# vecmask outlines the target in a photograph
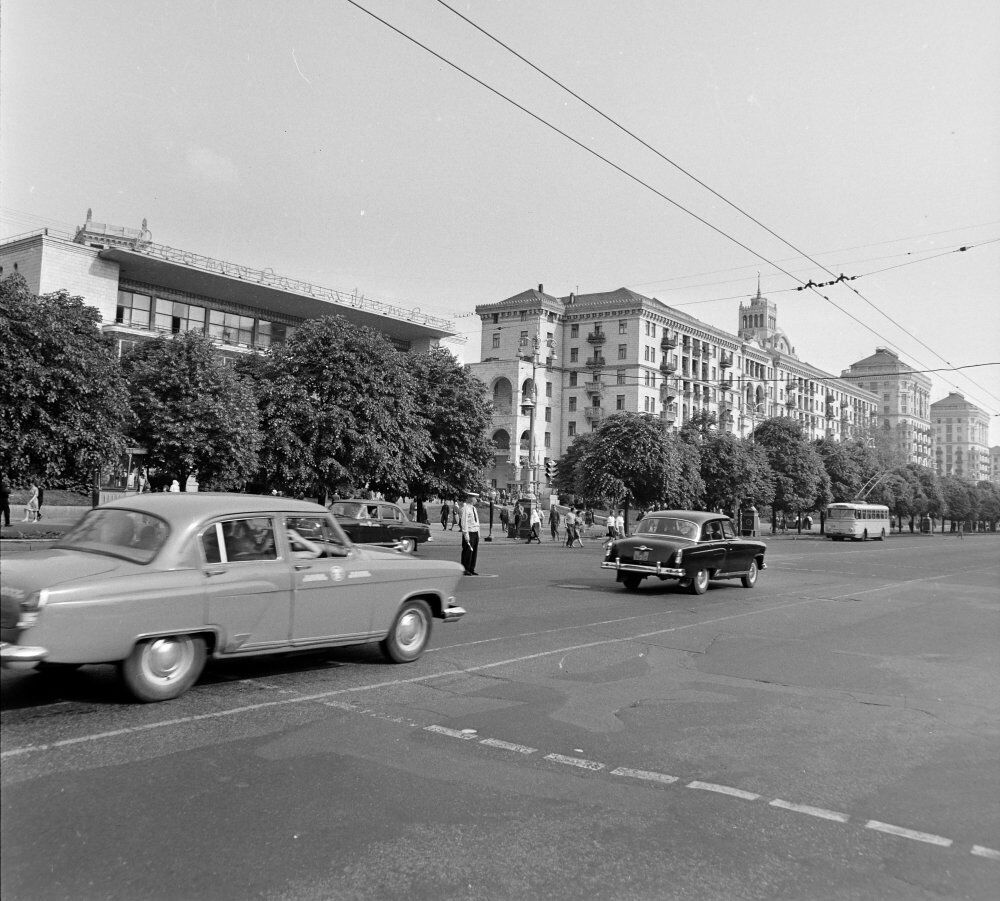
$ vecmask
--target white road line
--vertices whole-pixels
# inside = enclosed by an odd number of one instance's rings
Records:
[[[776,799],[770,802],[770,806],[838,822],[845,823],[849,822],[849,815],[834,811],[816,807],[789,802],[781,799]]]
[[[493,738],[489,738],[480,740],[480,744],[504,750],[508,750],[527,755],[535,753],[538,749]]]
[[[321,702],[334,696],[414,684],[435,679],[473,674],[511,665],[596,647],[634,642],[671,633],[819,602],[825,600],[811,597],[755,610],[750,610],[698,622],[655,630],[630,636],[593,641],[479,665],[452,669],[407,679],[396,679],[347,688],[336,689],[312,694],[261,702],[209,713],[181,717],[66,739],[55,742],[12,749],[0,753],[0,760],[28,753],[44,751],[90,741],[123,736],[159,728],[213,719],[275,707],[316,701]]]
[[[759,794],[753,793],[729,786],[709,783],[696,780],[687,784],[687,788],[697,789],[715,792],[748,800],[756,800],[760,798]]]
[[[593,771],[599,771],[605,768],[605,764],[580,758],[570,757],[554,753],[546,755],[544,759],[559,763]]]
[[[928,833],[920,832],[884,823],[874,820],[869,820],[866,824],[866,828],[905,838],[949,848],[953,843],[951,839]]]
[[[640,770],[623,767],[619,767],[611,771],[610,775],[616,775],[629,777],[642,780],[657,782],[664,784],[671,784],[678,781],[678,777],[656,772]]]
[[[1000,851],[980,845],[972,845],[971,854],[989,859],[1000,861]]]
[[[423,728],[426,731],[441,734],[454,738],[466,741],[472,740],[477,738],[476,733],[468,733],[461,731],[438,725],[430,725]]]

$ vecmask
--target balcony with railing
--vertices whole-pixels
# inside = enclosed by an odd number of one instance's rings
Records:
[[[607,338],[606,334],[602,331],[592,331],[587,336],[587,340],[591,345],[600,346],[606,342]]]
[[[732,378],[723,378],[719,383],[720,390],[725,391],[729,391],[733,389],[733,382]]]
[[[728,353],[724,351],[720,353],[720,360],[719,362],[720,368],[724,369],[732,367],[733,363],[733,357],[732,353]]]
[[[671,360],[663,360],[659,367],[662,372],[669,375],[675,373],[677,370],[677,363]]]
[[[584,387],[586,392],[590,395],[602,395],[604,387],[602,381],[598,379],[599,380],[591,380],[585,383]]]
[[[660,346],[663,351],[667,351],[675,349],[677,346],[677,337],[668,333],[665,333],[661,339]]]
[[[584,417],[589,422],[596,422],[601,420],[604,415],[604,409],[601,407],[595,407],[593,406],[584,408]]]
[[[677,388],[665,383],[659,387],[659,393],[661,400],[669,402],[673,400],[677,395]]]
[[[595,355],[586,359],[586,365],[591,368],[600,368],[606,365],[606,360],[603,355]]]
[[[661,418],[666,421],[672,422],[676,419],[678,411],[676,404],[666,404],[661,412]]]

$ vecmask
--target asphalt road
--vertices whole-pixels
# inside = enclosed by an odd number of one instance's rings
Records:
[[[436,628],[431,650],[415,665],[388,666],[373,648],[215,665],[183,699],[160,705],[129,704],[110,667],[89,667],[61,680],[13,670],[2,674],[3,899],[550,899],[886,899],[997,898],[1000,890],[1000,547],[996,536],[897,536],[882,544],[773,540],[756,589],[720,582],[699,598],[658,583],[627,594],[599,569],[599,543],[580,549],[495,542],[481,545],[479,577],[463,579],[464,620]],[[440,535],[421,555],[455,556],[454,543]]]

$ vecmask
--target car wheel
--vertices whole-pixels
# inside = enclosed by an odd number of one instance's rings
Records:
[[[622,577],[622,582],[626,590],[633,591],[638,589],[642,581],[642,576],[634,574],[627,574]]]
[[[692,577],[689,589],[692,594],[701,595],[706,592],[709,582],[709,573],[707,569],[701,568]]]
[[[430,638],[432,622],[430,609],[424,601],[412,600],[403,604],[398,613],[387,637],[379,644],[383,652],[393,662],[404,663],[413,661],[420,657]]]
[[[139,700],[145,702],[158,702],[178,697],[194,684],[203,670],[206,657],[205,640],[196,636],[180,635],[154,638],[137,643],[131,653],[120,665],[121,676],[128,690]]]
[[[399,539],[398,543],[399,545],[399,549],[404,553],[411,554],[416,550],[417,544],[416,539],[411,537],[404,537]]]
[[[757,580],[758,572],[758,566],[755,559],[751,561],[751,563],[748,571],[741,579],[742,583],[745,588],[753,588]]]

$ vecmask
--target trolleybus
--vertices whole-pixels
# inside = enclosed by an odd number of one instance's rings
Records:
[[[832,540],[866,540],[870,537],[882,541],[890,532],[889,508],[884,505],[848,502],[850,503],[834,503],[829,505],[826,512],[825,533]]]

